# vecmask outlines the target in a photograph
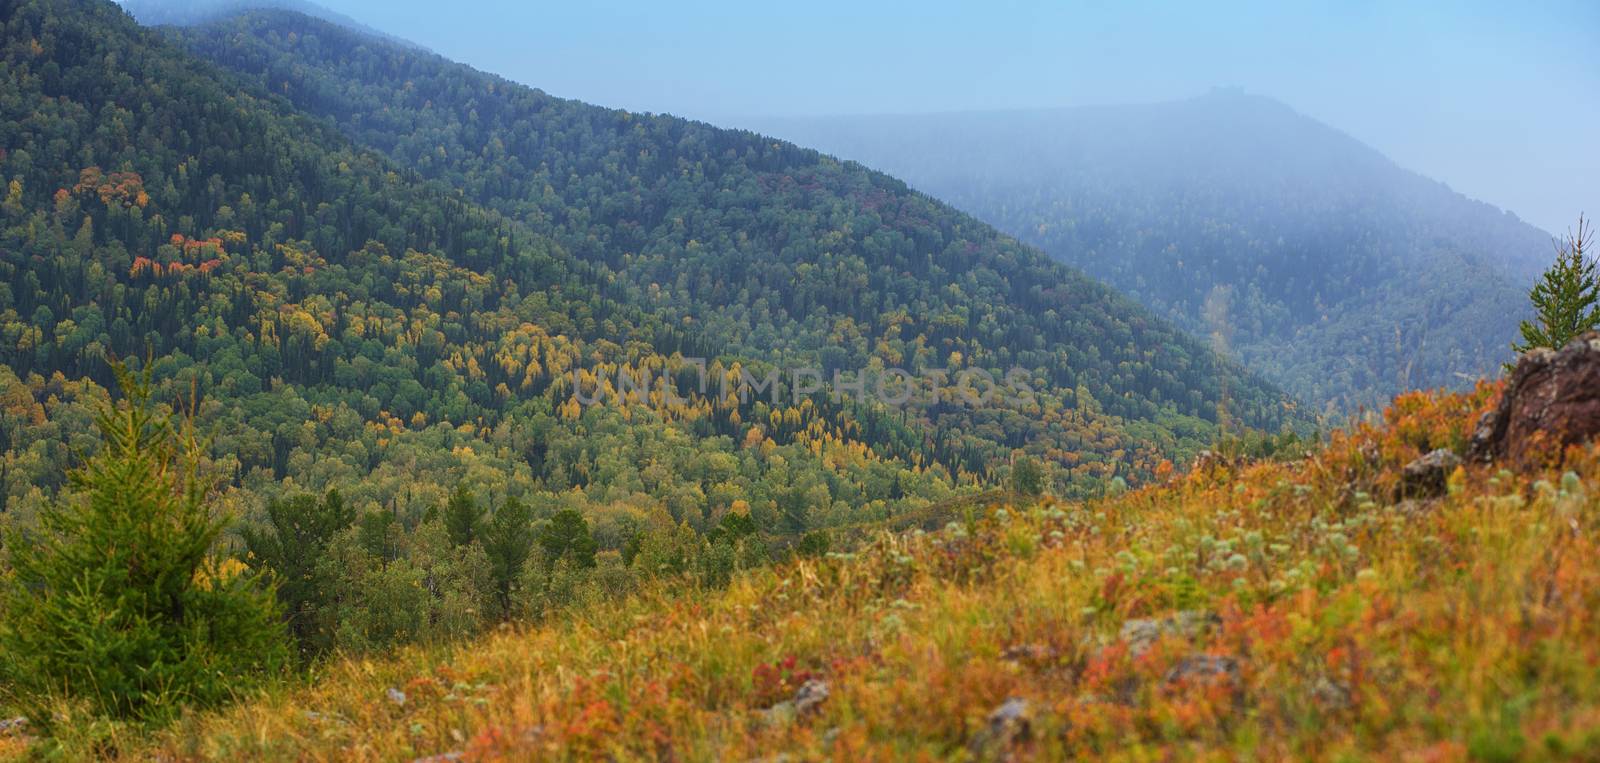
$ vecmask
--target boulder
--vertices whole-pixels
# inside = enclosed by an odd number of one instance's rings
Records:
[[[1600,332],[1588,332],[1558,350],[1538,349],[1522,355],[1513,371],[1498,406],[1481,418],[1472,439],[1469,455],[1476,460],[1522,462],[1539,453],[1595,439],[1600,433]]]
[[[779,726],[787,725],[817,712],[830,695],[830,689],[827,682],[819,679],[812,679],[807,681],[799,688],[791,699],[781,701],[761,712],[762,717],[768,725]]]
[[[1462,460],[1451,451],[1441,448],[1433,451],[1407,464],[1402,471],[1400,487],[1401,498],[1423,498],[1439,496],[1445,493],[1449,476],[1462,464]]]
[[[1196,683],[1200,684],[1235,683],[1239,677],[1240,668],[1238,661],[1231,657],[1203,654],[1196,654],[1184,658],[1166,673],[1165,680],[1168,684]]]
[[[1353,706],[1353,698],[1350,688],[1346,683],[1323,677],[1315,682],[1312,689],[1312,696],[1316,704],[1326,712],[1342,712],[1349,709]]]
[[[1011,757],[1007,753],[1012,746],[1028,738],[1031,733],[1031,707],[1026,699],[1014,697],[1008,699],[988,715],[984,726],[973,738],[969,744],[969,750],[978,760],[1003,760]]]
[[[812,679],[805,682],[797,691],[792,701],[798,714],[805,715],[818,709],[828,698],[830,694],[828,682],[817,679]]]
[[[1183,610],[1162,618],[1150,618],[1130,619],[1123,624],[1119,632],[1119,639],[1128,645],[1129,654],[1136,658],[1141,656],[1163,637],[1170,635],[1192,640],[1221,624],[1221,618],[1215,613],[1196,610]]]

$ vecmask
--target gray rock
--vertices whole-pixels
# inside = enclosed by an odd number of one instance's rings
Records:
[[[1032,708],[1027,699],[1014,697],[1008,699],[988,715],[985,725],[974,737],[969,745],[969,749],[978,759],[993,759],[1002,757],[1001,753],[1008,747],[1018,741],[1026,739],[1031,733]]]
[[[1349,708],[1353,705],[1353,701],[1350,689],[1344,683],[1334,681],[1325,677],[1319,679],[1313,687],[1312,694],[1315,701],[1323,709],[1332,712],[1340,712]]]
[[[404,705],[407,699],[407,695],[402,691],[393,687],[389,687],[386,691],[387,698],[395,705]]]
[[[1239,663],[1232,657],[1200,654],[1185,657],[1167,672],[1164,680],[1169,684],[1193,683],[1212,684],[1222,682],[1235,682],[1239,676]]]
[[[1402,471],[1400,488],[1402,497],[1431,497],[1441,495],[1446,491],[1447,480],[1452,472],[1462,464],[1462,460],[1452,452],[1441,447],[1407,464]]]
[[[796,712],[801,715],[805,715],[817,710],[830,696],[830,690],[827,682],[819,679],[812,679],[805,682],[797,691],[792,701]]]
[[[778,702],[760,713],[766,724],[777,726],[786,725],[818,711],[821,705],[828,699],[830,692],[828,682],[818,679],[811,679],[801,686],[791,699]]]
[[[1125,622],[1119,632],[1119,639],[1128,644],[1130,655],[1140,657],[1164,636],[1172,635],[1187,639],[1194,639],[1222,622],[1216,613],[1196,610],[1184,610],[1162,618],[1150,618],[1132,619]]]
[[[24,732],[29,723],[27,718],[21,716],[7,719],[0,719],[0,736],[5,736],[19,734]]]
[[[759,712],[759,716],[768,726],[785,726],[795,721],[798,716],[798,712],[792,700],[783,700],[766,709]]]

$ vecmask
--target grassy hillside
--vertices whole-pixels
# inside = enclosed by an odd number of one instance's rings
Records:
[[[1573,447],[1560,465],[1515,472],[1470,466],[1453,474],[1441,499],[1395,501],[1401,466],[1432,447],[1459,448],[1498,388],[1486,383],[1470,393],[1401,396],[1378,425],[1335,434],[1326,447],[1289,462],[1211,463],[1161,486],[1089,504],[1050,502],[991,507],[937,532],[881,537],[856,551],[749,574],[722,591],[663,591],[592,608],[545,628],[500,633],[450,651],[408,651],[391,659],[334,663],[307,686],[272,692],[220,714],[195,717],[155,739],[126,735],[118,743],[143,754],[188,758],[378,760],[457,752],[472,760],[589,757],[746,760],[785,753],[799,759],[1096,758],[1516,760],[1600,755],[1600,609],[1600,576],[1592,563],[1600,541],[1600,447]]]
[[[1212,337],[1252,368],[1322,409],[1349,412],[1362,405],[1377,409],[1402,390],[1468,384],[1505,361],[1534,276],[1553,256],[1548,235],[1508,214],[1398,166],[1375,150],[1270,98],[1219,89],[1199,98],[1163,103],[1030,111],[776,120],[756,123],[775,134],[882,169],[1104,281],[1201,336]]]

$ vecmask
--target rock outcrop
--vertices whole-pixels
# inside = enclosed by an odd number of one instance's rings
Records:
[[[1471,442],[1470,454],[1475,460],[1523,462],[1536,453],[1547,453],[1572,444],[1590,441],[1600,434],[1600,332],[1589,332],[1558,350],[1538,349],[1523,355],[1512,373],[1499,405],[1480,420]]]

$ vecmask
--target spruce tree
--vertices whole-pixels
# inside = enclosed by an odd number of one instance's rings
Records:
[[[1520,354],[1535,348],[1560,348],[1576,337],[1600,325],[1600,278],[1594,261],[1586,257],[1585,249],[1591,242],[1592,232],[1585,218],[1580,215],[1576,232],[1570,232],[1565,240],[1557,244],[1557,257],[1555,262],[1543,275],[1529,295],[1536,312],[1535,320],[1521,322],[1522,342],[1513,344],[1513,349]]]
[[[287,664],[289,648],[272,590],[235,559],[220,560],[212,553],[227,521],[213,513],[199,449],[190,428],[152,411],[148,372],[137,376],[118,363],[113,367],[126,400],[108,405],[97,415],[100,447],[69,479],[71,490],[41,512],[37,529],[5,538],[14,573],[0,592],[0,688],[40,726],[50,725],[58,699],[110,717],[158,722],[172,718],[184,705],[212,706],[230,698]]]
[[[483,509],[477,502],[474,495],[463,486],[458,485],[445,508],[443,518],[451,543],[457,546],[469,545],[479,534],[483,518]]]
[[[547,565],[552,565],[565,558],[578,567],[594,567],[597,545],[592,536],[586,520],[578,510],[564,509],[554,514],[537,532],[536,540],[544,551]]]
[[[498,604],[502,613],[511,612],[513,587],[520,578],[533,549],[535,534],[532,509],[514,496],[507,498],[491,518],[483,535],[483,545],[491,565],[491,572]]]
[[[277,598],[285,609],[290,632],[299,644],[303,658],[309,658],[331,648],[334,640],[333,625],[328,610],[337,586],[323,560],[336,536],[354,524],[356,517],[354,508],[346,504],[337,490],[330,490],[321,500],[310,494],[268,501],[264,526],[243,528],[240,533],[247,554],[246,562],[252,569],[272,575],[277,587]]]

